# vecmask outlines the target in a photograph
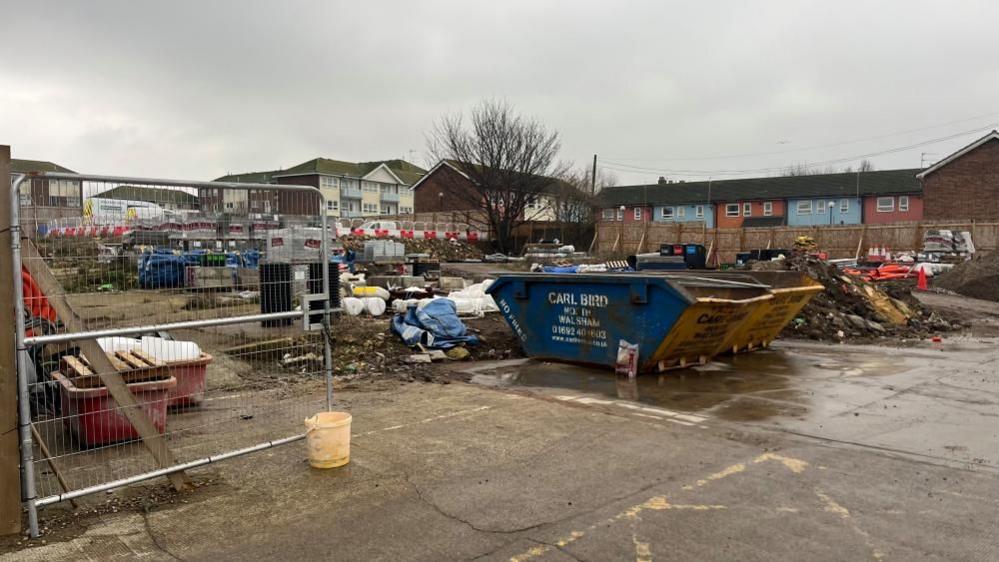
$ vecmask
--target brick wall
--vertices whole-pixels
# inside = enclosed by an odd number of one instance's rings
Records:
[[[440,166],[421,182],[414,191],[414,209],[416,213],[422,213],[461,210],[470,210],[479,207],[475,203],[478,194],[469,180],[447,166]]]
[[[949,220],[954,219],[984,221],[999,221],[999,140],[992,140],[928,175],[923,180],[924,218],[928,220]]]

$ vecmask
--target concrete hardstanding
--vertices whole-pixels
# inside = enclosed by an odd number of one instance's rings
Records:
[[[942,350],[913,348],[903,354],[874,347],[802,345],[736,358],[731,364],[664,380],[638,378],[643,400],[667,400],[665,407],[627,400],[614,378],[584,377],[564,366],[547,367],[556,377],[576,377],[581,388],[522,387],[499,391],[477,386],[412,384],[381,392],[343,392],[338,406],[354,415],[351,463],[341,470],[310,470],[302,443],[226,463],[203,475],[216,483],[164,503],[84,519],[80,531],[9,555],[10,560],[106,559],[116,555],[154,560],[472,560],[825,560],[992,560],[997,556],[995,525],[999,502],[994,397],[999,389],[986,364],[999,358],[992,344],[949,340]]]

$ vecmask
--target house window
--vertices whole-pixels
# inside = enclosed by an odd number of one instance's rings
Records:
[[[354,212],[356,209],[355,203],[351,201],[347,202],[347,210],[350,212]]]
[[[876,212],[894,212],[894,197],[878,197],[876,203]]]
[[[330,189],[335,188],[339,188],[341,184],[340,177],[324,176],[320,176],[320,187]]]
[[[808,215],[812,214],[812,201],[808,200],[809,201],[798,201],[796,209],[798,215]]]
[[[676,216],[679,218],[684,218],[685,216],[685,207],[680,206],[676,208]]]
[[[739,217],[740,206],[736,202],[731,204],[726,204],[726,217]]]
[[[339,201],[335,200],[327,200],[326,203],[326,207],[328,211],[338,211],[339,209]]]
[[[827,206],[825,201],[818,201],[816,207],[816,214],[818,214],[822,215],[826,214],[826,210]]]
[[[387,185],[382,185],[381,188],[382,193],[393,194],[397,193],[397,186],[393,184],[385,184]]]
[[[602,219],[606,221],[613,221],[615,216],[615,209],[604,209],[602,213]]]
[[[362,181],[361,183],[363,191],[370,192],[379,192],[379,187],[377,183],[368,181]]]
[[[748,202],[747,202],[743,204],[743,215],[747,217],[753,216],[752,215],[752,204]]]
[[[661,218],[665,220],[674,218],[674,207],[661,207]]]
[[[702,205],[697,205],[695,208],[695,217],[701,220],[704,216],[704,206]]]
[[[633,216],[634,220],[639,221],[643,220],[642,219],[643,209],[639,207],[637,207],[633,209]]]
[[[850,207],[849,200],[847,199],[842,199],[840,202],[840,212],[841,214],[845,214],[849,212]]]
[[[767,201],[763,203],[763,215],[766,216],[772,216],[773,212],[773,204],[771,201]]]
[[[362,203],[362,212],[368,214],[373,214],[378,213],[378,205],[371,203]]]
[[[385,215],[392,214],[392,209],[390,205],[382,205],[381,210],[381,214]]]
[[[898,197],[898,210],[901,212],[907,212],[909,209],[909,197],[904,195]]]
[[[402,214],[411,214],[413,211],[412,207],[399,207],[399,213]]]
[[[622,209],[618,209],[617,212],[617,220],[619,221],[623,221],[624,219],[624,210]]]

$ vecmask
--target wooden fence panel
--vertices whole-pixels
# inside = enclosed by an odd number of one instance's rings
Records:
[[[641,243],[644,252],[655,252],[663,243],[698,243],[714,249],[721,263],[734,262],[736,253],[763,248],[793,248],[796,237],[809,236],[814,238],[819,248],[836,258],[854,257],[859,249],[862,254],[872,247],[887,247],[894,251],[919,250],[924,232],[933,229],[945,229],[955,231],[970,231],[977,250],[986,252],[996,250],[999,243],[999,223],[947,222],[924,222],[880,225],[858,225],[823,227],[788,227],[717,229],[705,229],[702,224],[693,225],[671,224],[625,225],[601,223],[598,227],[596,253],[627,255],[635,253]],[[621,239],[615,252],[614,244],[620,235]]]

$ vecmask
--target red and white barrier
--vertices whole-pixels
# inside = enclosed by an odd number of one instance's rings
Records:
[[[51,226],[46,233],[46,237],[87,237],[118,238],[133,231],[178,232],[193,232],[198,231],[215,232],[218,227],[217,223],[210,221],[199,221],[185,224],[171,222],[157,225],[139,224],[115,224],[68,226]],[[455,240],[475,242],[489,239],[484,233],[473,229],[459,230],[376,229],[370,230],[347,227],[336,223],[329,226],[336,237],[348,236],[424,240]],[[240,224],[230,224],[227,229],[230,234],[237,235],[246,233],[248,226]],[[276,228],[278,225],[267,223],[253,223],[252,231],[260,232]]]

